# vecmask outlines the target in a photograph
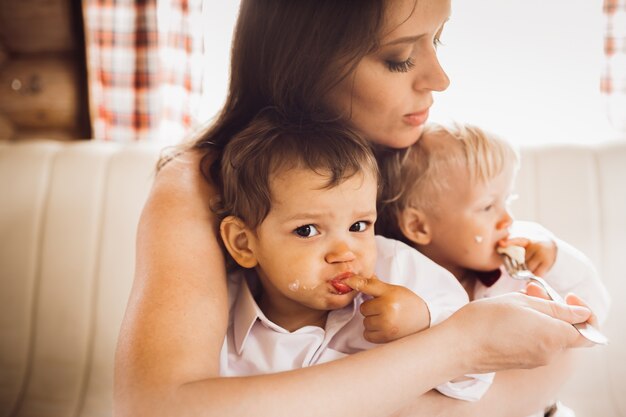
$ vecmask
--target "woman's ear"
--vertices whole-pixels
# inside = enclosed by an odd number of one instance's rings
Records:
[[[427,245],[432,241],[431,228],[427,216],[423,211],[412,207],[408,207],[402,211],[399,217],[399,225],[402,232],[405,237],[412,242],[422,246]]]
[[[240,218],[233,216],[228,216],[220,223],[220,233],[225,246],[227,250],[234,260],[241,266],[245,268],[254,268],[257,264],[257,260],[250,243],[249,235],[251,231]]]

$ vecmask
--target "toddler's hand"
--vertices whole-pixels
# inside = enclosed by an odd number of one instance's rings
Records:
[[[557,247],[555,242],[551,240],[541,241],[535,241],[521,237],[517,237],[501,241],[500,245],[504,247],[513,245],[520,246],[525,248],[525,261],[527,266],[534,274],[542,277],[546,275],[555,263],[557,254]]]
[[[386,283],[374,277],[368,278],[354,276],[343,281],[349,286],[355,290],[374,297],[361,305],[360,310],[364,317],[364,338],[373,343],[386,343],[420,331],[429,327],[430,321],[430,315],[426,303],[417,295],[405,287]]]

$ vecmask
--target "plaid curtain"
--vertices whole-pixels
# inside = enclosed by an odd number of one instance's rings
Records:
[[[91,119],[95,138],[121,142],[145,140],[158,141],[169,144],[177,142],[197,124],[197,113],[202,90],[203,59],[202,0],[83,0],[88,69]]]
[[[604,0],[603,10],[606,17],[606,32],[604,45],[604,49],[606,60],[606,64],[601,83],[601,91],[607,96],[607,103],[608,115],[612,125],[620,130],[626,131],[626,0]]]

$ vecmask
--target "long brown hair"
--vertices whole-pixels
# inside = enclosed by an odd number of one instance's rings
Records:
[[[301,115],[308,120],[328,121],[339,117],[325,105],[327,93],[354,70],[360,59],[377,48],[384,15],[385,0],[242,0],[233,38],[231,57],[231,75],[229,89],[225,104],[215,122],[194,141],[192,147],[205,150],[201,165],[201,170],[206,179],[220,186],[219,156],[230,139],[247,126],[250,121],[264,108],[273,107],[292,115]]]

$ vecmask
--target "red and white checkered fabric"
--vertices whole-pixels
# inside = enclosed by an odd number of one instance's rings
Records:
[[[607,96],[607,103],[608,115],[612,125],[618,129],[626,131],[626,0],[604,0],[604,4],[603,8],[607,23],[604,47],[606,62],[605,70],[601,82],[601,91]]]
[[[203,59],[202,0],[83,0],[89,81],[89,88],[93,134],[95,138],[121,142],[148,140],[176,143],[196,125],[196,115],[202,91]]]

